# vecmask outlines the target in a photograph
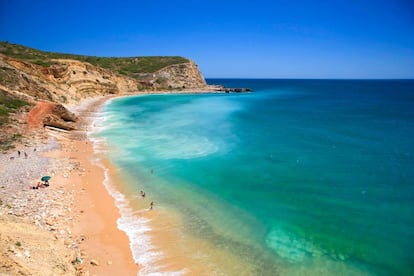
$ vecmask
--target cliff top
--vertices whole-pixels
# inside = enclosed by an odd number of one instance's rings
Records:
[[[28,47],[3,41],[4,42],[0,42],[0,53],[17,59],[46,67],[55,64],[55,59],[71,59],[89,63],[93,65],[107,69],[119,74],[134,78],[139,79],[142,74],[153,73],[166,67],[172,65],[186,63],[190,62],[190,60],[183,57],[175,56],[156,56],[134,57],[103,57],[80,55],[42,51]]]

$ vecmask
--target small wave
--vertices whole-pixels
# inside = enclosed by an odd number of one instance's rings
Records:
[[[88,137],[88,139],[92,142],[92,146],[95,153],[103,153],[107,152],[106,150],[105,143],[105,139],[96,137]]]
[[[135,215],[127,200],[123,194],[114,189],[110,182],[108,174],[108,170],[105,168],[105,176],[104,185],[111,196],[115,199],[115,203],[120,212],[121,216],[117,221],[118,228],[126,233],[129,238],[131,248],[135,262],[143,266],[149,265],[155,261],[159,260],[163,253],[156,251],[156,250],[151,243],[150,237],[146,235],[151,229],[149,225],[149,220],[143,218]]]
[[[146,271],[146,269],[142,269],[142,271],[140,271],[138,275],[143,276],[176,276],[185,275],[188,271],[185,269],[183,269],[179,271],[173,272],[156,272]]]
[[[149,224],[150,220],[142,217],[138,216],[136,211],[131,208],[127,199],[124,195],[115,189],[111,184],[107,168],[103,166],[99,159],[94,159],[95,164],[104,169],[104,175],[105,177],[103,183],[107,191],[115,199],[115,204],[119,211],[121,216],[117,221],[117,225],[119,229],[125,232],[129,239],[130,247],[135,263],[139,264],[141,268],[138,275],[184,275],[186,272],[186,268],[178,271],[167,271],[161,266],[155,264],[162,259],[164,255],[163,252],[154,246],[148,233],[152,230]]]

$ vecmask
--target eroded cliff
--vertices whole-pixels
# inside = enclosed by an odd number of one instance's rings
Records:
[[[95,66],[88,63],[75,60],[59,59],[55,59],[53,65],[45,67],[2,55],[0,55],[0,84],[4,90],[20,94],[24,97],[29,97],[35,100],[46,100],[61,103],[72,103],[88,97],[102,95],[128,93],[132,93],[142,91],[154,91],[162,89],[172,89],[176,90],[188,88],[194,88],[201,89],[207,86],[205,81],[195,64],[191,62],[175,65],[171,65],[154,73],[146,74],[139,80],[117,74],[106,69]]]

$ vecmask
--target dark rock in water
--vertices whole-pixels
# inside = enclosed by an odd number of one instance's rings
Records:
[[[211,87],[214,87],[216,91],[223,91],[227,93],[234,92],[238,93],[243,92],[249,92],[253,91],[249,88],[228,88],[221,85],[215,85]]]
[[[243,92],[249,92],[252,90],[249,88],[225,88],[225,91],[228,92],[234,92],[238,93]]]

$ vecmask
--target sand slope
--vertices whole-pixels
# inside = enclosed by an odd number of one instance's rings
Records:
[[[76,271],[71,261],[75,259],[74,251],[68,250],[63,243],[55,238],[53,234],[45,231],[21,218],[6,215],[0,216],[0,274],[11,275],[75,275]]]

